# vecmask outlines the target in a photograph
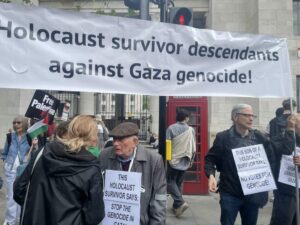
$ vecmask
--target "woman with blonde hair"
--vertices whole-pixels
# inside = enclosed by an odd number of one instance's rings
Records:
[[[79,115],[72,120],[68,125],[68,130],[67,134],[52,142],[46,145],[40,158],[36,160],[33,156],[24,172],[16,181],[14,185],[14,198],[23,208],[20,225],[38,225],[42,224],[53,225],[95,225],[100,223],[104,216],[104,212],[102,180],[101,172],[97,158],[87,150],[97,143],[97,125],[92,117],[85,115]],[[30,180],[29,190],[25,190]]]

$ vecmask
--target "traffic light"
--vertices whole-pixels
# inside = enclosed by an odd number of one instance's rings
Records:
[[[135,10],[139,10],[140,8],[140,0],[124,0],[124,4],[131,9]]]
[[[193,12],[191,8],[181,7],[171,7],[169,13],[169,22],[175,24],[185,25],[189,26],[193,26]]]

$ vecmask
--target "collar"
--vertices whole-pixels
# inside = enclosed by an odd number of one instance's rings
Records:
[[[238,136],[240,138],[246,138],[251,136],[253,132],[253,129],[249,129],[248,131],[249,131],[247,135],[245,136],[241,136],[241,134],[236,131],[235,126],[232,126],[230,129],[230,134],[234,136]]]

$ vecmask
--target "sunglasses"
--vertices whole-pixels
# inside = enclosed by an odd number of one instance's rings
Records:
[[[13,124],[21,124],[23,122],[19,121],[14,121]]]

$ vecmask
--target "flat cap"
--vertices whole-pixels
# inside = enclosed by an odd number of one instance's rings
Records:
[[[124,122],[122,123],[121,123],[114,128],[112,130],[109,134],[110,137],[117,138],[122,138],[131,136],[136,135],[138,134],[139,130],[138,126],[135,123],[131,122]]]

